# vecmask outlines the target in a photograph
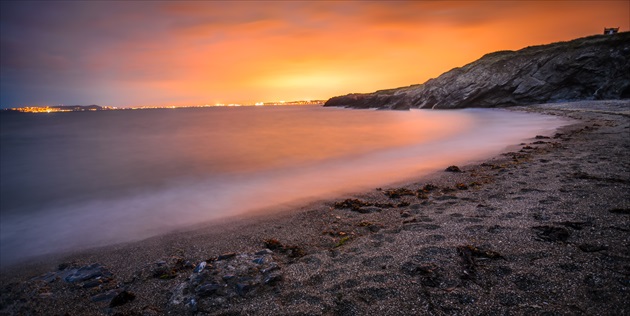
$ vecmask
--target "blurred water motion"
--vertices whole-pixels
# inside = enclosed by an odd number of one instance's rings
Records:
[[[202,222],[294,201],[302,201],[379,186],[436,170],[448,165],[482,158],[496,153],[542,131],[549,131],[564,123],[560,118],[496,110],[431,111],[416,110],[403,112],[391,111],[352,110],[304,106],[128,111],[110,111],[90,113],[13,114],[1,116],[0,221],[1,263],[5,264],[40,254],[141,239]]]

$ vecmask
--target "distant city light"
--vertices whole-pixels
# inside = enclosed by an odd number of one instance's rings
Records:
[[[226,104],[222,103],[216,103],[213,105],[206,104],[200,105],[178,106],[173,105],[163,106],[132,106],[124,107],[102,106],[93,105],[89,106],[82,106],[78,105],[74,106],[67,106],[63,105],[53,106],[26,106],[15,108],[10,108],[5,110],[30,113],[42,113],[65,112],[99,111],[112,110],[133,110],[156,109],[164,109],[191,108],[214,107],[229,107],[252,106],[281,106],[304,105],[322,105],[326,100],[311,100],[287,101],[281,100],[283,101],[263,102],[258,102],[245,104],[233,103]]]

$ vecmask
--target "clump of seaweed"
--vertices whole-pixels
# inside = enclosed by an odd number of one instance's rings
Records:
[[[348,235],[343,237],[335,244],[334,248],[337,248],[342,246],[346,243],[352,239],[352,237]]]
[[[286,255],[290,258],[299,258],[305,256],[306,254],[305,250],[302,247],[294,245],[285,245],[276,239],[268,239],[264,241],[265,247],[269,249]]]
[[[354,211],[358,211],[362,207],[372,206],[375,204],[357,199],[346,199],[346,200],[334,203],[334,208],[339,209],[350,209]]]
[[[392,189],[384,191],[383,193],[390,198],[399,198],[402,196],[414,196],[417,194],[416,193],[409,189],[405,188],[395,188],[397,189]]]

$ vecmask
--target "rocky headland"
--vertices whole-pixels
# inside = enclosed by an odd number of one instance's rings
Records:
[[[587,100],[625,99],[630,98],[630,31],[611,35],[600,35],[577,39],[570,41],[529,47],[516,51],[501,51],[488,54],[478,60],[459,68],[453,69],[422,84],[364,94],[351,94],[330,98],[324,106],[339,106],[355,108],[407,109],[414,108],[450,109],[472,107],[505,107],[509,106]]]

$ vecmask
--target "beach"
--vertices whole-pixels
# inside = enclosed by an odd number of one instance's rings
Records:
[[[533,135],[526,143],[514,144],[501,155],[469,165],[444,166],[444,171],[403,183],[305,205],[286,205],[258,215],[225,219],[206,226],[129,243],[39,259],[2,269],[0,315],[368,315],[446,315],[463,314],[630,315],[630,174],[630,100],[615,101],[586,101],[515,107],[510,109],[567,117],[576,121],[550,135]]]

